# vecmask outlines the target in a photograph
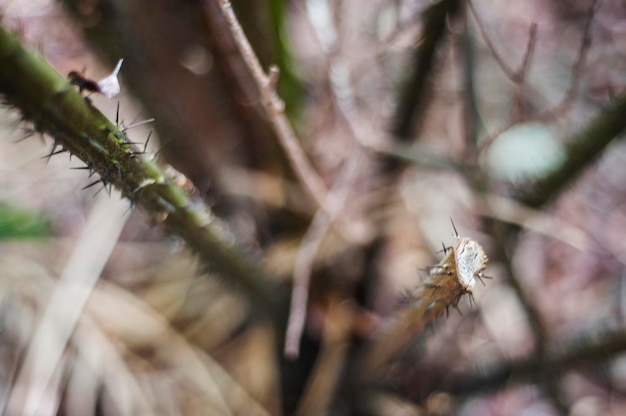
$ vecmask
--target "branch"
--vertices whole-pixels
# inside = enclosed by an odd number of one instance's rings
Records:
[[[593,162],[614,139],[624,132],[626,128],[626,95],[616,99],[612,104],[595,117],[586,128],[569,140],[564,161],[551,172],[544,177],[539,179],[528,188],[523,189],[518,192],[517,198],[520,202],[535,208],[544,205],[559,194],[566,185],[570,183],[583,172],[584,168]]]
[[[264,277],[262,272],[247,259],[231,242],[207,207],[190,197],[174,178],[167,175],[150,157],[130,143],[122,130],[103,115],[40,56],[24,49],[18,39],[0,27],[0,92],[7,102],[20,110],[24,120],[32,121],[36,130],[50,135],[54,140],[55,149],[58,145],[87,164],[88,169],[99,174],[103,187],[114,186],[133,204],[141,206],[156,222],[164,224],[172,233],[180,235],[202,258],[216,272],[242,291],[248,298],[278,319],[278,313],[283,299],[277,293],[276,283]]]
[[[444,391],[459,396],[465,396],[496,391],[519,383],[540,383],[547,378],[555,378],[575,368],[590,364],[596,365],[609,361],[616,355],[623,353],[626,348],[626,331],[622,329],[613,331],[600,331],[576,337],[568,341],[552,345],[543,357],[539,356],[521,359],[516,361],[498,363],[470,372],[451,374],[450,370],[440,369],[441,378],[437,380],[414,380],[414,382],[406,381],[405,386],[414,386],[416,382],[425,389],[418,391],[411,387],[411,392],[402,392],[401,394],[419,402],[435,391]],[[420,376],[429,372],[420,372]]]
[[[278,74],[278,68],[272,67],[267,75],[262,67],[233,11],[232,6],[229,0],[218,0],[219,4],[241,56],[248,67],[255,82],[261,99],[261,103],[269,120],[297,175],[317,204],[325,209],[327,208],[327,188],[309,161],[298,140],[284,112],[284,103],[277,94],[275,90]],[[207,13],[211,12],[207,4]]]
[[[422,15],[423,23],[422,37],[412,60],[415,64],[408,76],[402,87],[391,133],[398,139],[407,140],[415,136],[418,124],[424,112],[426,94],[428,89],[428,84],[435,61],[435,52],[443,41],[449,23],[459,10],[459,0],[442,0],[427,9]]]
[[[591,30],[593,21],[600,4],[600,0],[595,0],[589,10],[586,21],[576,61],[571,70],[571,76],[572,80],[567,90],[559,103],[537,115],[520,119],[519,117],[510,120],[503,126],[499,128],[496,132],[489,135],[480,142],[479,149],[481,151],[487,148],[501,135],[515,125],[521,122],[532,121],[543,122],[556,119],[564,114],[572,103],[578,91],[580,84],[581,73],[586,61],[587,54],[591,43]],[[531,36],[524,59],[521,66],[513,76],[518,77],[520,85],[524,80],[528,68],[530,58],[534,47],[534,35],[532,25],[531,27]],[[501,66],[504,72],[509,76],[507,71],[502,62]],[[499,62],[498,55],[492,52],[497,61]],[[518,82],[513,77],[512,82]],[[476,13],[475,16],[478,20]]]

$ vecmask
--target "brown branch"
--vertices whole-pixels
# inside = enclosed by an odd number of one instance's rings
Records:
[[[529,187],[522,189],[518,192],[517,199],[521,202],[532,207],[540,207],[556,197],[564,188],[568,184],[581,174],[585,168],[595,160],[613,140],[626,130],[626,96],[621,96],[592,120],[587,127],[568,141],[568,145],[565,151],[566,155],[563,162],[551,172],[544,177],[539,179]]]
[[[449,23],[456,15],[459,9],[460,0],[441,0],[428,8],[422,15],[423,21],[423,28],[419,47],[416,48],[413,59],[414,64],[413,68],[409,68],[410,73],[402,87],[392,128],[392,134],[399,140],[406,141],[416,135],[420,121],[424,113],[425,101],[427,94],[429,81],[436,59],[436,51],[443,42]]]
[[[525,78],[527,73],[530,66],[531,58],[533,55],[537,37],[537,23],[532,23],[529,29],[529,38],[527,44],[527,48],[525,52],[520,66],[516,72],[518,75],[521,83]]]
[[[302,148],[294,131],[284,112],[284,104],[275,91],[276,69],[270,69],[269,74],[264,71],[243,30],[236,17],[231,4],[229,0],[217,0],[242,58],[248,67],[255,82],[260,95],[261,103],[270,122],[294,169],[296,174],[305,186],[307,190],[320,207],[326,208],[327,188],[311,164]],[[208,3],[205,8],[210,12]]]
[[[611,331],[604,330],[581,335],[567,341],[554,344],[547,348],[546,353],[543,357],[535,356],[514,361],[496,363],[473,371],[455,374],[448,369],[439,368],[436,375],[427,380],[421,379],[405,380],[405,386],[412,386],[410,391],[395,391],[419,402],[434,392],[443,391],[458,396],[466,396],[497,391],[508,387],[514,384],[527,383],[541,383],[547,378],[558,378],[568,371],[585,365],[605,363],[626,350],[626,330],[620,329]],[[418,391],[413,387],[417,384],[423,388]],[[420,378],[429,371],[420,371]]]
[[[591,32],[593,20],[601,2],[598,0],[594,0],[589,10],[585,24],[583,35],[579,48],[577,60],[571,70],[572,81],[569,87],[560,103],[549,110],[542,113],[540,117],[541,120],[550,120],[561,116],[568,108],[575,97],[580,85],[581,73],[586,63],[587,53],[591,45]]]

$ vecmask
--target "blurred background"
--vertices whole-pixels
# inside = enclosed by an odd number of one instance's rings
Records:
[[[625,266],[626,262],[626,147],[620,135],[626,124],[626,5],[620,1],[466,1],[374,0],[232,1],[233,8],[265,70],[278,68],[275,87],[281,99],[270,111],[236,45],[218,1],[1,0],[1,24],[42,55],[63,75],[75,70],[96,81],[107,76],[122,57],[121,94],[112,100],[94,94],[89,99],[109,118],[128,128],[129,138],[192,181],[197,194],[227,226],[241,251],[281,285],[308,288],[308,296],[286,315],[306,315],[297,359],[284,357],[281,331],[256,316],[247,299],[204,268],[181,240],[168,234],[118,196],[88,185],[93,181],[67,153],[50,157],[51,139],[29,133],[18,112],[7,105],[0,108],[0,404],[2,414],[73,415],[317,414],[348,415],[617,415],[626,412]],[[492,278],[473,290],[474,306],[463,298],[454,312],[426,332],[375,386],[358,378],[363,348],[393,317],[405,294],[419,287],[428,269],[455,240],[452,219],[459,234],[480,242],[490,259],[485,273]],[[295,162],[272,122],[287,116],[306,160]],[[310,192],[310,181],[323,183],[322,196]],[[314,168],[303,180],[302,162]]]

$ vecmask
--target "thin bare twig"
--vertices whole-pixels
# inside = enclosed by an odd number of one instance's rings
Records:
[[[523,83],[532,54],[534,50],[534,46],[536,41],[536,33],[537,25],[533,22],[529,29],[529,37],[526,50],[521,63],[517,70],[513,70],[498,53],[489,36],[481,19],[475,9],[472,1],[468,1],[469,8],[475,20],[481,35],[487,47],[498,64],[507,77],[513,82],[517,84]]]
[[[572,80],[570,85],[563,98],[559,104],[540,115],[541,120],[549,120],[560,116],[571,104],[580,86],[580,75],[586,63],[587,53],[591,44],[591,30],[593,21],[596,13],[601,3],[601,0],[594,0],[589,10],[585,24],[582,40],[579,48],[577,60],[572,68]]]
[[[417,135],[423,121],[424,109],[428,104],[426,99],[430,86],[429,81],[432,75],[432,71],[438,59],[436,52],[441,46],[445,39],[449,22],[457,15],[461,1],[456,0],[443,0],[433,4],[422,13],[423,27],[419,45],[414,52],[414,56],[408,69],[409,74],[405,81],[398,98],[398,104],[395,112],[391,130],[397,141],[408,141]]]
[[[586,62],[587,53],[591,43],[591,28],[595,14],[600,6],[601,0],[594,0],[587,17],[577,59],[571,70],[571,76],[572,80],[561,101],[556,105],[540,114],[534,116],[521,119],[512,119],[493,133],[481,141],[479,145],[479,151],[486,149],[502,134],[518,123],[528,121],[546,121],[556,119],[564,114],[571,104],[578,91],[580,84],[580,74]],[[522,65],[520,69],[528,70]]]
[[[297,357],[299,353],[300,338],[306,321],[306,314],[308,299],[308,291],[314,260],[320,245],[331,225],[346,207],[346,201],[361,170],[365,156],[365,150],[357,145],[364,141],[364,133],[355,120],[356,105],[349,80],[343,79],[339,81],[331,74],[336,73],[350,73],[346,63],[336,58],[340,43],[325,44],[323,34],[327,31],[340,32],[335,28],[336,23],[329,21],[320,22],[313,18],[309,11],[309,20],[317,36],[318,41],[322,49],[329,59],[328,72],[333,98],[354,140],[354,151],[349,153],[354,155],[347,159],[328,196],[328,206],[331,211],[318,211],[304,237],[297,256],[293,277],[294,285],[285,343],[285,354],[289,357]]]
[[[243,60],[248,67],[259,91],[261,102],[267,116],[297,175],[313,198],[320,207],[326,208],[327,188],[311,164],[300,144],[293,129],[284,112],[284,103],[277,94],[275,90],[276,69],[270,70],[268,74],[264,71],[241,26],[236,17],[231,4],[229,0],[217,0]]]
[[[525,79],[529,66],[530,66],[531,58],[533,55],[537,37],[537,23],[532,23],[529,29],[529,38],[527,44],[527,48],[525,52],[520,66],[516,72],[518,75],[521,83]]]
[[[357,155],[347,161],[333,187],[329,196],[332,212],[321,209],[317,211],[309,228],[304,236],[297,255],[293,276],[293,288],[285,344],[285,353],[288,357],[295,358],[299,356],[299,347],[301,335],[305,325],[308,300],[308,291],[314,260],[323,239],[333,223],[345,206],[353,184],[357,176],[364,154],[363,150],[357,148]]]
[[[296,173],[310,194],[321,208],[317,213],[309,229],[305,235],[298,255],[294,272],[294,282],[285,349],[288,356],[297,356],[300,337],[305,322],[308,291],[312,265],[320,243],[329,228],[343,207],[346,196],[330,195],[325,185],[311,164],[303,150],[284,112],[284,104],[275,91],[275,86],[278,74],[275,67],[270,68],[269,73],[265,73],[233,11],[230,0],[218,0],[219,4],[242,58],[249,69],[258,89],[262,105],[270,122]]]
[[[313,265],[314,260],[320,245],[331,224],[331,218],[324,210],[318,210],[310,226],[305,234],[299,247],[293,274],[293,284],[290,309],[285,340],[284,352],[287,357],[296,359],[299,355],[299,346],[302,333],[305,325],[307,312],[309,288]]]

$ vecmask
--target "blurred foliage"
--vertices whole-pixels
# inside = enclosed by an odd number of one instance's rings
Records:
[[[25,210],[6,204],[0,204],[0,240],[6,240],[20,238],[28,239],[29,238],[38,238],[50,236],[51,229],[49,220],[45,218],[43,214]]]

